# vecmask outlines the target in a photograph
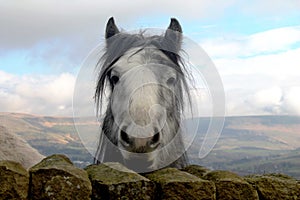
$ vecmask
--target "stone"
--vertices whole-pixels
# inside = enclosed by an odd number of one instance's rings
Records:
[[[0,199],[16,199],[23,200],[27,199],[29,183],[29,176],[28,172],[24,169],[22,165],[16,162],[12,161],[0,161]]]
[[[156,199],[173,199],[180,200],[188,199],[209,200],[215,200],[215,191],[216,191],[214,183],[206,180],[201,179],[197,177],[186,172],[184,172],[174,168],[166,168],[144,175],[148,178],[156,183],[157,189],[157,194]]]
[[[92,199],[118,199],[139,200],[148,199],[146,200],[154,199],[155,189],[155,184],[146,178],[138,174],[133,171],[128,169],[124,166],[119,163],[112,162],[108,162],[103,164],[97,165],[91,165],[85,168],[88,174],[92,184],[93,188]]]
[[[66,156],[62,155],[53,155],[44,159],[39,163],[31,168],[29,169],[30,177],[30,199],[54,199],[58,200],[63,199],[76,199],[81,200],[90,199],[92,188],[87,173],[83,170],[75,167],[72,163]]]
[[[209,180],[214,182],[216,187],[216,198],[219,200],[231,200],[235,199],[244,200],[253,200],[257,199],[258,200],[258,194],[254,187],[246,181],[241,177],[234,173],[227,171],[214,171],[207,173],[204,177],[204,179]]]
[[[245,180],[246,180],[255,187],[258,193],[260,199],[269,200],[273,199],[288,200],[299,200],[300,198],[300,186],[298,182],[294,179],[286,175],[278,174],[268,174],[264,175],[251,175],[246,177]]]
[[[190,165],[182,169],[181,170],[196,176],[200,178],[203,178],[205,174],[209,172],[210,170],[202,166],[194,165]]]

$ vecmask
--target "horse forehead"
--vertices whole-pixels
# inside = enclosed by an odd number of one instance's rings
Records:
[[[116,62],[115,66],[123,69],[119,69],[125,71],[130,69],[131,68],[150,63],[164,64],[169,65],[167,64],[172,64],[168,57],[161,51],[160,50],[153,46],[149,46],[142,49],[139,47],[133,48],[128,51]]]

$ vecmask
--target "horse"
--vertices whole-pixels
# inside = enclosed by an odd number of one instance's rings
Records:
[[[147,35],[145,29],[136,34],[119,31],[112,16],[106,24],[104,53],[96,66],[97,78],[94,96],[98,118],[102,112],[103,120],[100,130],[100,135],[94,160],[95,165],[106,162],[119,162],[131,169],[141,172],[152,171],[166,167],[184,168],[188,163],[188,158],[185,150],[181,125],[184,107],[190,98],[188,82],[189,73],[180,53],[183,39],[181,26],[177,19],[172,18],[166,31],[161,34]],[[105,98],[107,103],[104,107]]]

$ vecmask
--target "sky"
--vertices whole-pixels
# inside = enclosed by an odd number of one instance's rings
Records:
[[[222,79],[226,98],[226,115],[300,115],[300,0],[255,0],[251,1],[245,0],[212,1],[208,0],[192,0],[188,1],[176,0],[169,1],[149,0],[114,1],[78,0],[69,1],[47,0],[40,1],[36,0],[0,0],[0,108],[0,112],[22,112],[41,115],[72,116],[72,101],[75,82],[82,63],[91,50],[104,41],[104,27],[109,17],[114,16],[117,24],[122,30],[133,30],[147,28],[159,28],[163,29],[167,27],[171,17],[176,17],[180,22],[185,36],[198,43],[213,61]]]

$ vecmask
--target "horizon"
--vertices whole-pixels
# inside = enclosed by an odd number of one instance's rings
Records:
[[[9,112],[3,111],[5,112],[0,111],[0,115],[4,115],[5,114],[10,115],[8,114],[17,115],[25,115],[37,117],[45,117],[62,118],[89,118],[91,117],[96,119],[96,116],[92,116],[78,117],[71,116],[55,115],[44,115],[31,113],[13,112]],[[224,118],[237,117],[300,117],[299,115],[280,114],[275,114],[277,115],[271,114],[262,114],[258,115],[225,115]],[[211,116],[198,116],[194,118],[211,118]],[[187,119],[191,119],[189,118],[184,118]],[[215,116],[218,117],[220,116]]]
[[[300,57],[300,3],[295,0],[291,0],[283,2],[275,2],[267,0],[259,1],[245,1],[241,2],[236,0],[213,3],[207,0],[199,1],[194,0],[187,3],[176,0],[171,3],[165,2],[131,1],[119,8],[116,2],[108,1],[94,2],[87,2],[80,0],[72,3],[62,2],[58,3],[48,0],[41,2],[33,0],[18,2],[13,0],[3,2],[0,10],[3,16],[0,20],[0,24],[3,29],[0,39],[0,112],[17,112],[45,116],[73,116],[72,98],[77,76],[86,57],[95,46],[104,43],[104,28],[109,17],[114,16],[117,26],[127,31],[149,28],[155,28],[166,29],[171,17],[177,18],[182,26],[184,35],[202,47],[214,63],[222,79],[226,97],[226,116],[300,116],[300,111]],[[206,105],[205,97],[201,96],[197,101]],[[157,5],[162,5],[158,10]]]

